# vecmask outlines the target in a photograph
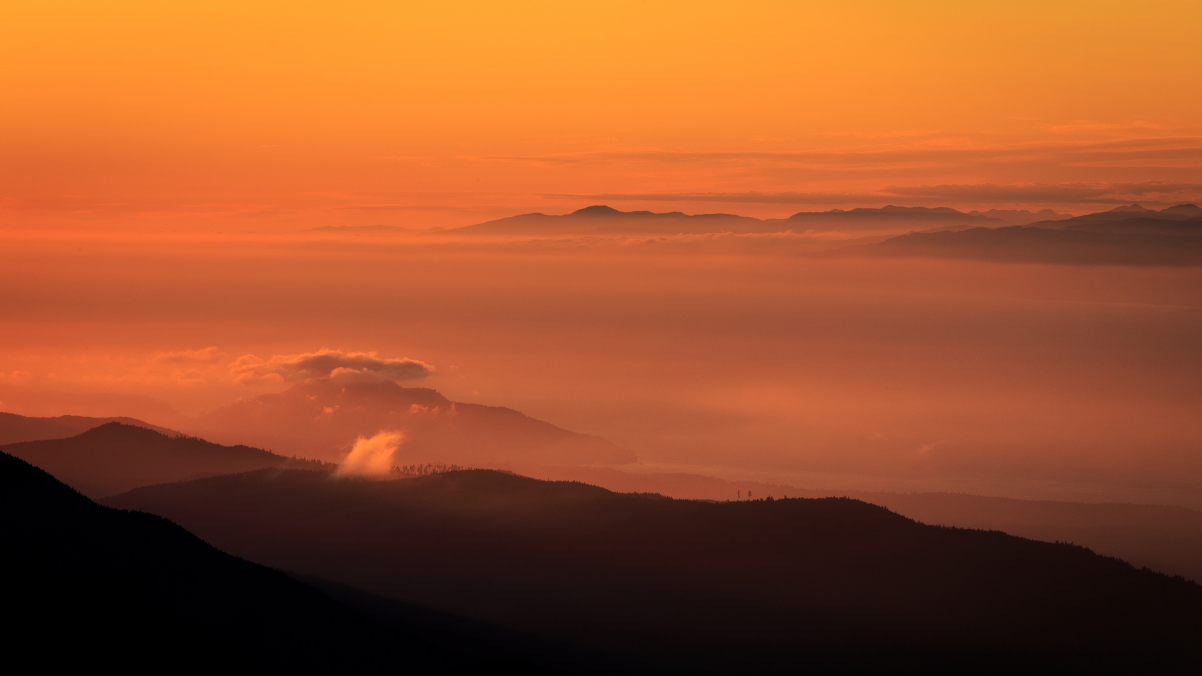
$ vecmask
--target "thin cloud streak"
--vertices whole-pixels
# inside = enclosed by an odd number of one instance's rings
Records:
[[[808,192],[634,193],[552,194],[542,196],[548,199],[635,202],[693,202],[702,203],[808,205],[819,204],[874,204],[899,198],[919,202],[926,206],[939,206],[933,202],[1029,203],[1050,204],[1066,203],[1108,205],[1130,203],[1132,199],[1147,198],[1158,202],[1187,202],[1202,199],[1202,183],[1148,181],[1139,183],[1098,184],[1045,184],[1011,185],[986,183],[978,184],[946,184],[911,186],[890,186],[877,191],[853,192]]]
[[[915,164],[956,162],[1011,161],[1017,162],[1060,158],[1063,162],[1084,161],[1202,159],[1202,137],[1162,137],[1083,142],[1028,143],[999,145],[963,145],[954,148],[947,142],[875,149],[788,151],[693,151],[647,150],[605,151],[540,155],[485,156],[473,158],[482,161],[499,161],[553,164],[636,161],[670,163],[736,162],[752,160],[788,165],[901,164]]]

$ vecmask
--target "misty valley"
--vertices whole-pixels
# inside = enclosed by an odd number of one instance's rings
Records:
[[[187,669],[430,674],[1022,673],[1196,673],[1202,664],[1202,475],[1198,337],[1202,337],[1202,210],[1187,204],[1155,210],[1133,205],[1090,214],[908,207],[801,212],[781,220],[590,207],[560,216],[525,214],[452,230],[338,226],[290,234],[131,241],[80,236],[75,254],[55,239],[14,238],[0,275],[8,355],[57,344],[64,357],[33,356],[0,374],[0,496],[11,627],[5,644],[58,670],[113,664],[144,672],[186,659]],[[77,255],[73,271],[48,276],[46,261]],[[102,328],[107,345],[73,329],[81,320]],[[370,343],[372,351],[313,346]]]

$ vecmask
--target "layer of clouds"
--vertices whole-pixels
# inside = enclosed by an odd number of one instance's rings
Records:
[[[315,352],[291,355],[276,355],[266,361],[254,355],[244,355],[230,365],[235,381],[246,384],[305,380],[315,378],[328,378],[342,382],[369,382],[411,380],[426,377],[435,371],[434,367],[421,361],[405,358],[380,358],[376,352],[345,352],[341,350],[322,349]]]
[[[153,361],[164,364],[209,365],[217,364],[224,355],[217,347],[211,346],[197,350],[187,350],[168,352],[161,352],[154,355]]]
[[[974,204],[1047,205],[1073,204],[1096,205],[1101,209],[1140,200],[1158,204],[1202,201],[1202,183],[1159,181],[1127,183],[1113,183],[947,184],[885,187],[871,192],[816,192],[674,193],[636,193],[558,194],[545,196],[556,199],[581,199],[593,201],[640,202],[683,202],[745,204],[818,205],[839,204],[865,206],[896,204],[911,206],[934,206]]]
[[[993,144],[944,139],[897,145],[790,151],[691,151],[657,150],[607,151],[521,156],[480,157],[484,160],[557,165],[586,163],[641,162],[676,164],[756,162],[798,166],[814,166],[829,169],[845,166],[871,166],[928,164],[932,163],[960,165],[1003,162],[1063,164],[1163,161],[1185,161],[1192,164],[1202,159],[1202,138],[1194,136],[1177,136],[1079,141],[1054,141]]]

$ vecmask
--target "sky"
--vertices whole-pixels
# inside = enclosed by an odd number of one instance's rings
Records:
[[[1202,284],[1199,268],[1050,265],[805,256],[800,239],[723,236],[497,242],[450,234],[333,235],[316,227],[382,224],[414,229],[452,228],[526,212],[566,213],[589,205],[782,217],[799,211],[893,205],[1089,213],[1135,202],[1154,208],[1202,200],[1202,5],[1196,2],[290,3],[8,2],[0,11],[0,410],[33,415],[131,415],[181,430],[206,411],[287,387],[314,371],[298,366],[315,354],[351,355],[460,401],[509,407],[574,431],[603,436],[638,455],[647,470],[686,471],[828,489],[944,490],[1039,498],[1165,502],[1200,507]]]
[[[527,211],[562,213],[593,203],[654,210],[721,211],[766,217],[808,210],[891,204],[991,208],[1049,208],[1076,214],[1132,202],[1158,207],[1202,198],[1202,57],[1193,46],[1202,8],[1195,2],[493,3],[12,2],[0,7],[0,218],[8,228],[288,231],[322,225],[388,224],[414,228],[452,227]]]

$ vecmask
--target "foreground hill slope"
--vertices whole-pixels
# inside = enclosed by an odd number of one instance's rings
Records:
[[[1142,668],[1187,673],[1202,663],[1202,586],[1138,569],[1075,546],[1028,541],[998,533],[926,526],[857,500],[833,499],[715,503],[616,493],[583,484],[539,481],[496,472],[470,471],[391,481],[340,480],[310,472],[259,472],[140,489],[108,500],[111,505],[150,511],[178,521],[219,546],[259,562],[343,582],[399,599],[633,656],[682,671],[727,673],[815,667],[888,667],[1093,670]]]
[[[436,664],[424,647],[401,636],[391,635],[310,587],[276,571],[224,554],[167,520],[150,514],[120,511],[97,505],[42,471],[10,455],[0,453],[0,539],[4,544],[4,566],[9,586],[5,596],[5,613],[13,620],[5,631],[5,660],[48,672],[65,667],[148,669],[191,670],[201,668],[270,669],[307,672],[370,672],[402,668],[423,671]]]
[[[0,446],[0,450],[26,461],[48,472],[85,495],[97,497],[124,492],[136,487],[269,468],[291,467],[319,469],[323,463],[292,459],[247,446],[223,446],[192,437],[170,436],[142,427],[112,421],[69,438],[23,442]]]
[[[371,436],[381,431],[403,431],[405,440],[396,458],[398,464],[437,462],[477,466],[502,466],[513,463],[580,464],[617,464],[635,461],[633,454],[599,437],[571,432],[508,408],[453,402],[431,388],[402,387],[391,381],[342,384],[323,377],[300,383],[285,391],[240,401],[203,416],[197,423],[196,433],[223,443],[248,443],[280,452],[339,461],[359,436]]]

